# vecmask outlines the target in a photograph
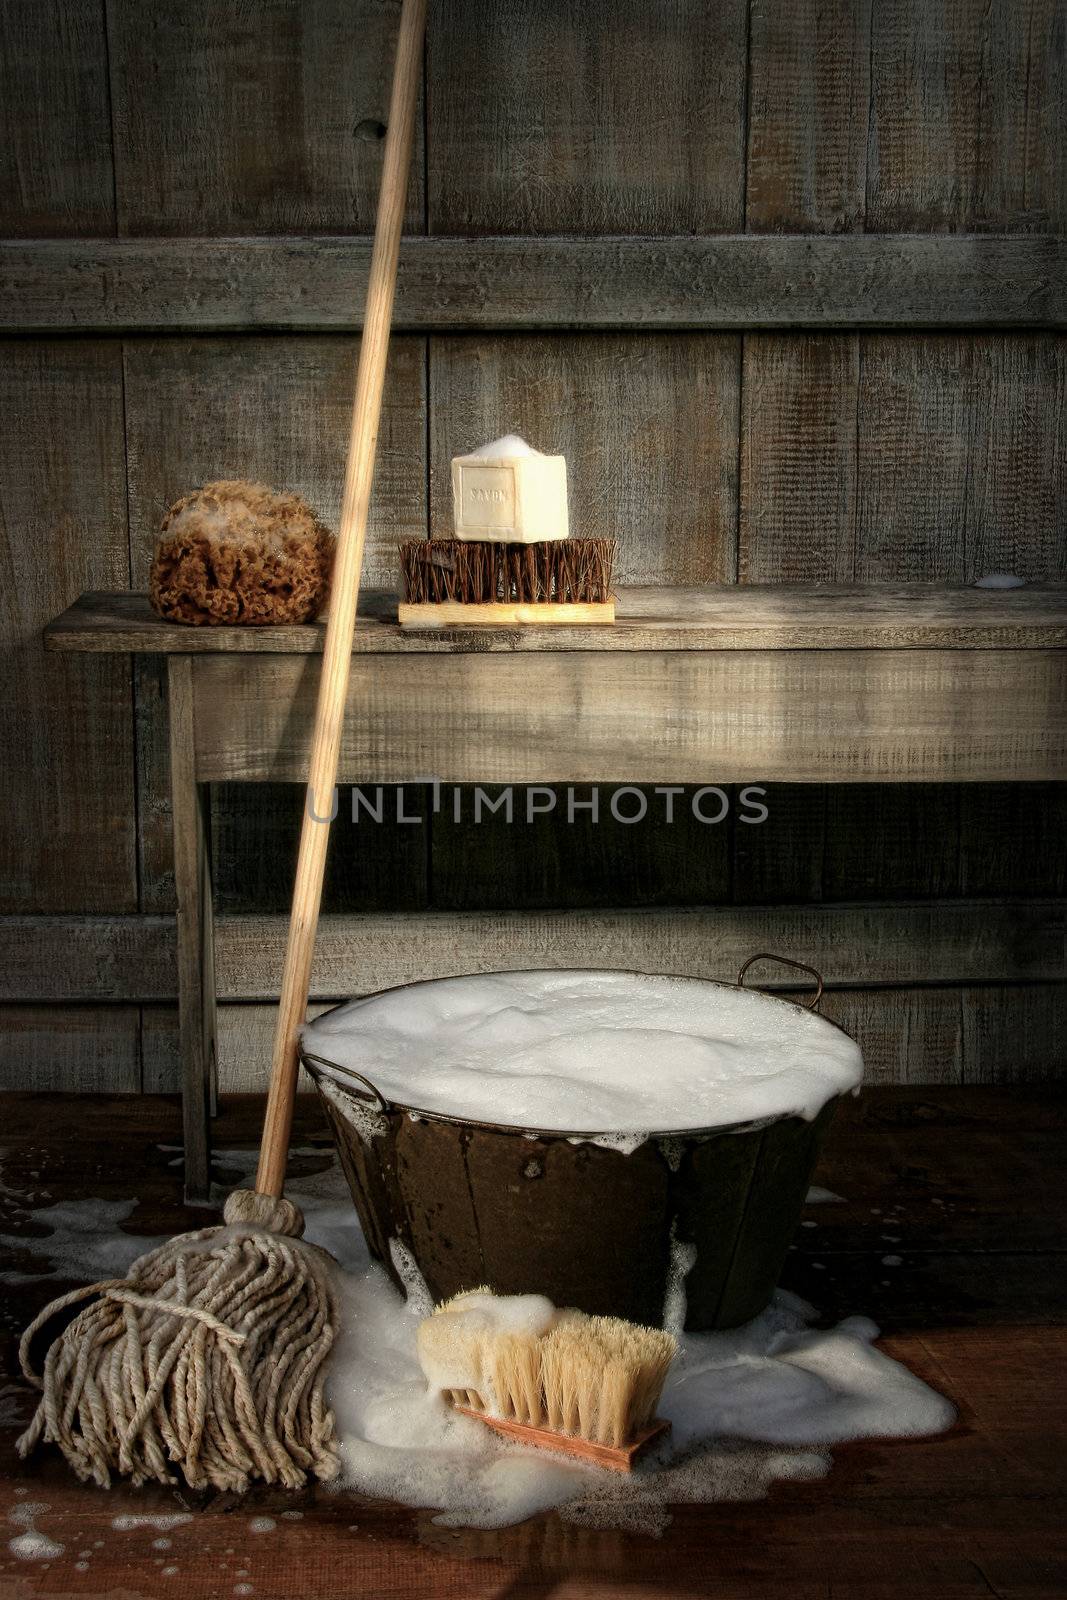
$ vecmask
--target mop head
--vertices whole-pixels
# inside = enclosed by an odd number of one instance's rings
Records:
[[[166,620],[196,625],[227,624],[259,625],[305,623],[316,616],[326,600],[335,542],[308,504],[297,494],[281,493],[261,484],[235,480],[210,483],[177,501],[166,514],[150,572],[149,595],[153,609]]]
[[[297,1489],[310,1477],[332,1479],[339,1467],[333,1417],[323,1398],[324,1366],[338,1321],[331,1257],[300,1239],[305,1221],[293,1203],[237,1190],[226,1200],[225,1225],[182,1235],[134,1261],[127,1277],[82,1288],[59,1298],[43,1310],[22,1336],[20,1358],[24,1375],[42,1392],[36,1414],[16,1447],[23,1458],[40,1442],[57,1444],[80,1479],[108,1487],[116,1474],[141,1484],[151,1481],[242,1492],[255,1480]],[[41,1377],[32,1370],[29,1347],[34,1336],[55,1314],[88,1298],[88,1303],[50,1345]]]

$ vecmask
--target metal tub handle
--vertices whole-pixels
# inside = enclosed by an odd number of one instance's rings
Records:
[[[389,1103],[373,1083],[363,1075],[354,1069],[344,1066],[306,1050],[300,1049],[300,1061],[306,1066],[312,1063],[327,1077],[336,1082],[340,1081],[343,1086],[347,1086],[347,1080],[353,1080],[367,1090],[374,1101],[374,1109],[381,1114],[388,1114],[392,1108]]]
[[[754,964],[761,961],[771,961],[787,966],[805,973],[815,980],[816,988],[814,995],[810,1000],[796,1002],[805,1008],[814,1011],[818,1006],[824,992],[824,980],[817,970],[807,964],[769,952],[762,952],[753,955],[744,962],[738,973],[737,985],[740,989],[745,987],[744,980],[747,973]]]

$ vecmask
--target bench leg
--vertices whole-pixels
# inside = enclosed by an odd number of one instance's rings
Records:
[[[171,656],[168,665],[168,688],[173,828],[177,915],[180,1056],[181,1060],[185,1165],[185,1196],[187,1203],[206,1203],[210,1196],[210,1117],[214,1109],[216,1079],[215,1018],[215,987],[207,789],[196,782],[194,747],[193,663],[189,656]]]
[[[201,1009],[203,1036],[203,1049],[207,1060],[208,1082],[208,1114],[211,1119],[218,1115],[218,1071],[216,1037],[216,982],[214,940],[214,912],[210,820],[210,792],[207,785],[197,785],[197,794],[200,835],[198,846],[201,868],[200,891],[201,965]]]

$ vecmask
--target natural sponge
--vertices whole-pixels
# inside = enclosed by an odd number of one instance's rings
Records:
[[[190,624],[236,624],[257,625],[306,622],[316,616],[326,598],[335,540],[301,496],[275,491],[265,485],[237,480],[212,482],[178,500],[165,515],[150,573],[149,592],[152,608],[165,619]]]

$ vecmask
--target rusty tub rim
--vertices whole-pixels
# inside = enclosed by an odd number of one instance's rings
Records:
[[[326,1079],[356,1099],[366,1102],[370,1110],[383,1117],[395,1113],[419,1120],[534,1139],[563,1139],[577,1143],[632,1136],[613,1129],[590,1130],[554,1129],[487,1121],[387,1099],[368,1077],[305,1047],[302,1036],[299,1045],[299,1060],[320,1091],[320,1079]],[[775,961],[808,973],[816,982],[815,994],[808,1003],[787,1000],[753,986],[747,988],[767,1002],[804,1016],[816,1011],[825,989],[821,975],[808,964],[761,951],[742,963],[736,982],[621,968],[520,968],[450,974],[444,977],[420,979],[385,987],[358,998],[359,1005],[384,995],[476,977],[530,973],[579,971],[596,975],[662,978],[671,982],[736,990],[747,989],[744,980],[750,967],[761,960]],[[641,1141],[704,1138],[757,1131],[792,1117],[808,1121],[795,1111],[711,1126],[648,1130]],[[819,1020],[855,1044],[855,1040],[838,1024],[819,1014]],[[316,1022],[353,1002],[341,1001],[318,1015]],[[850,1091],[846,1090],[829,1094],[820,1110]],[[860,1083],[851,1092],[858,1093]]]

